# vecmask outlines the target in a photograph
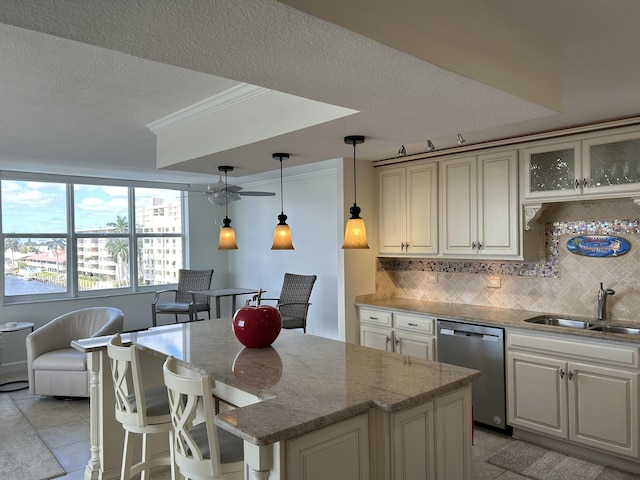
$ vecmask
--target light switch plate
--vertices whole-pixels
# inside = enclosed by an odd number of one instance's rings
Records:
[[[501,277],[491,276],[493,277],[488,277],[487,284],[488,288],[501,288]]]

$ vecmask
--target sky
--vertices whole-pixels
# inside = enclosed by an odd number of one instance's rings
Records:
[[[1,196],[2,218],[2,232],[8,233],[67,234],[67,215],[65,211],[66,199],[66,184],[9,180],[2,180]],[[118,216],[128,217],[128,187],[76,184],[73,192],[76,215],[76,231],[102,228],[111,222],[116,222]],[[167,190],[136,188],[136,207],[149,206],[152,198],[164,198],[166,203],[176,203],[180,199],[176,190]]]

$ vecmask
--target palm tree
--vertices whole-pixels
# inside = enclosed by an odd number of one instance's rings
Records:
[[[10,250],[11,250],[11,265],[13,266],[15,262],[14,254],[20,247],[20,240],[16,238],[9,238],[5,240],[5,251]]]
[[[129,227],[127,217],[118,215],[117,216],[116,222],[108,222],[106,225],[113,228],[113,233],[122,233],[127,232]]]
[[[56,275],[59,275],[60,270],[59,265],[59,253],[58,255],[59,250],[64,250],[66,247],[66,240],[61,238],[52,239],[46,243],[48,250],[53,250],[55,254],[56,258]]]
[[[122,286],[122,280],[124,276],[127,280],[126,285],[128,285],[128,271],[129,249],[129,242],[125,239],[111,239],[105,244],[105,249],[113,259],[116,264],[116,286]]]

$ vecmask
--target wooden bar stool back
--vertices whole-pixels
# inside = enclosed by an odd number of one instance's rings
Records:
[[[141,480],[150,479],[150,469],[162,465],[169,465],[171,469],[171,479],[175,480],[175,463],[171,446],[173,437],[173,433],[166,387],[162,385],[145,389],[142,377],[138,349],[135,345],[123,346],[120,335],[116,334],[111,339],[107,346],[107,353],[110,360],[115,397],[115,419],[120,422],[125,432],[122,461],[121,480],[128,480],[141,472]],[[150,458],[148,440],[147,435],[166,432],[169,436],[169,450],[166,456]],[[142,434],[142,447],[141,458],[139,462],[133,463],[131,434]]]

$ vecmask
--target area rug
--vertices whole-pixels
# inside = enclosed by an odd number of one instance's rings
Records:
[[[67,474],[13,402],[8,394],[0,394],[0,479],[14,479],[45,480]]]
[[[640,476],[636,475],[570,456],[519,440],[512,443],[498,452],[488,460],[488,463],[536,480],[638,480]]]

